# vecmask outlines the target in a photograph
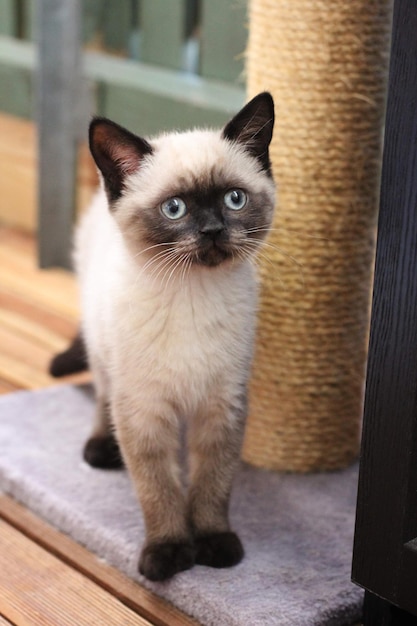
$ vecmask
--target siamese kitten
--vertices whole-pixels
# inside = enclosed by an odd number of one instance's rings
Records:
[[[238,465],[247,409],[247,387],[252,357],[257,299],[257,289],[253,258],[270,225],[274,206],[274,189],[268,152],[274,121],[273,101],[269,93],[261,93],[245,106],[220,132],[201,130],[163,135],[146,141],[107,119],[95,118],[90,125],[90,148],[102,178],[102,188],[82,220],[76,235],[75,258],[82,304],[82,335],[96,390],[97,406],[93,431],[85,446],[84,457],[92,466],[111,467],[126,464],[143,511],[146,528],[146,541],[140,557],[139,571],[150,580],[163,580],[196,564],[225,568],[240,562],[244,552],[240,541],[229,525],[228,510],[232,481]],[[189,455],[189,485],[186,491],[181,483],[177,457],[179,421],[186,420]],[[76,339],[77,356],[80,360],[80,338]]]

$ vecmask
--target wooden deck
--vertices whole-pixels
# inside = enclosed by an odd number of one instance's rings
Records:
[[[60,625],[125,625],[192,626],[195,622],[98,559],[84,548],[46,524],[24,508],[6,496],[0,496],[0,624],[53,626]],[[51,355],[63,348],[76,331],[78,314],[76,286],[72,275],[62,270],[38,270],[36,266],[36,247],[34,238],[15,229],[0,226],[0,394],[22,389],[33,389],[58,384],[46,372]],[[89,377],[88,372],[57,381],[85,382]]]
[[[99,560],[84,548],[46,524],[8,497],[0,495],[0,626],[59,626],[69,624],[73,626],[117,625],[197,626],[196,622]],[[35,229],[35,129],[30,122],[0,113],[0,186],[3,192],[0,197],[0,394],[23,389],[34,389],[57,384],[46,372],[52,355],[63,348],[76,331],[78,317],[77,294],[74,278],[70,273],[60,270],[38,270],[36,263],[36,242],[34,237],[23,232]],[[85,147],[81,152],[78,186],[79,207],[86,206],[96,180]],[[88,373],[57,381],[84,382],[89,379]]]

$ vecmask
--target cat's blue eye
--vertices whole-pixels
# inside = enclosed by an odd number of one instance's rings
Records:
[[[232,189],[225,193],[224,202],[226,206],[230,209],[235,210],[240,210],[246,205],[247,199],[247,195],[243,190],[239,189]]]
[[[161,204],[161,211],[168,219],[172,220],[176,220],[182,218],[186,214],[187,210],[186,204],[181,198],[177,197],[173,197],[165,201]]]

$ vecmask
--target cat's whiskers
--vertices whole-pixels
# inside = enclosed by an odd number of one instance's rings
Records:
[[[175,245],[176,242],[162,242],[160,243],[154,244],[145,248],[134,255],[133,258],[136,258],[155,248],[165,246],[170,246]]]
[[[160,282],[163,287],[163,290],[166,291],[176,276],[179,277],[179,281],[181,288],[184,283],[187,271],[189,271],[192,265],[194,250],[175,249],[171,255],[165,259],[167,261],[158,265],[159,270],[154,277],[155,281],[162,275]]]
[[[258,244],[253,246],[252,242],[245,242],[242,247],[248,255],[252,258],[255,263],[259,257],[273,265],[273,262],[271,258],[261,250],[261,246]]]
[[[273,262],[269,256],[261,251],[260,245],[253,246],[251,242],[245,242],[242,246],[242,250],[244,251],[246,256],[251,262],[257,266],[259,264],[259,260],[262,259],[266,262],[273,266]]]
[[[151,279],[155,282],[157,281],[162,272],[166,271],[170,267],[171,263],[177,256],[177,252],[175,250],[171,250],[166,252],[166,253],[163,257],[158,259],[155,266],[149,275]]]
[[[252,253],[241,248],[237,248],[239,249],[234,250],[232,254],[232,262],[234,261],[236,257],[241,261],[243,262],[248,261],[252,264],[254,262],[254,258]]]
[[[255,227],[248,229],[245,231],[247,234],[252,233],[263,232],[267,233],[272,231],[277,232],[282,231],[280,232],[288,233],[302,237],[311,239],[328,241],[332,240],[328,237],[327,237],[306,233],[302,231],[287,228],[283,226],[279,227],[269,227],[268,225],[264,225],[260,227]]]
[[[265,261],[273,265],[272,260],[259,249],[259,245],[256,250],[252,249],[251,250],[247,249],[245,250],[243,244],[242,248],[244,253],[244,257],[257,267],[261,257]],[[277,277],[283,290],[286,290],[284,281],[282,279],[278,274]]]
[[[160,268],[164,266],[169,260],[172,255],[173,254],[171,250],[167,250],[161,255],[156,256],[149,261],[142,269],[142,274],[145,274],[147,278],[153,279]]]
[[[303,266],[301,262],[300,262],[293,256],[285,252],[283,249],[276,245],[268,241],[262,241],[256,241],[256,245],[258,245],[261,247],[267,247],[276,250],[281,254],[287,258],[289,259],[302,270]],[[252,240],[249,237],[248,242],[249,240],[252,244]]]
[[[162,258],[165,258],[169,253],[173,251],[172,249],[164,249],[151,257],[142,267],[142,270],[146,272],[154,263]]]
[[[180,279],[180,284],[182,288],[186,282],[186,280],[188,277],[191,269],[192,263],[192,255],[190,252],[185,255],[185,260],[181,274]]]
[[[300,262],[293,256],[284,251],[281,247],[267,240],[263,239],[254,239],[248,236],[245,242],[258,246],[263,246],[271,248],[277,250],[279,253],[288,258],[296,265],[301,269],[303,267],[301,262]],[[266,228],[254,228],[252,229],[245,229],[245,234],[247,235],[252,234],[258,232],[267,232],[272,229]]]
[[[168,267],[161,281],[164,289],[164,292],[167,291],[169,286],[172,281],[173,277],[175,274],[177,269],[185,262],[185,258],[182,254],[178,254],[177,258],[174,261],[173,265],[169,268]],[[169,274],[169,276],[167,272],[170,270]]]
[[[193,251],[185,251],[182,253],[183,261],[183,266],[180,273],[180,286],[182,287],[188,282],[188,278],[193,264]]]
[[[260,240],[254,240],[248,237],[243,245],[248,247],[252,249],[253,253],[258,259],[262,259],[266,261],[272,265],[274,265],[272,259],[265,253],[262,250],[263,247],[270,248],[276,250],[279,254],[288,259],[296,266],[300,277],[300,281],[304,289],[305,286],[305,280],[303,264],[276,245],[266,241]]]
[[[155,277],[155,273],[173,258],[176,254],[175,249],[169,248],[170,249],[163,248],[165,249],[159,251],[146,261],[144,265],[140,267],[142,275],[144,273],[148,274],[151,278],[151,279]],[[138,253],[135,257],[136,258],[141,254],[147,252],[160,246],[171,246],[175,245],[175,242],[164,242],[159,244],[155,244],[146,248]]]
[[[161,256],[159,253],[147,261],[144,266],[139,266],[139,271],[135,279],[135,285],[137,285],[143,278],[144,273],[147,276],[152,279],[152,273],[157,270],[161,263],[165,261],[165,256],[169,251],[164,249],[164,255],[161,260]],[[156,267],[152,268],[151,272],[148,270],[156,263]]]

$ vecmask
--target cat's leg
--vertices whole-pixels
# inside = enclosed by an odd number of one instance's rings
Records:
[[[178,461],[178,420],[171,406],[159,400],[126,396],[116,398],[113,408],[117,433],[123,455],[141,505],[146,529],[146,540],[140,556],[139,572],[152,581],[165,580],[177,573],[193,566],[195,554],[190,531],[186,516],[186,504],[181,482]]]
[[[91,359],[93,376],[96,398],[95,412],[92,432],[84,447],[83,456],[85,461],[89,463],[91,466],[103,469],[117,469],[124,466],[118,443],[115,437],[111,417],[110,405],[107,392],[108,388],[108,384],[104,373],[94,359]]]
[[[216,399],[193,419],[189,433],[190,465],[190,485],[188,499],[188,515],[193,532],[196,550],[196,563],[216,567],[227,567],[235,565],[243,558],[244,552],[240,539],[230,528],[228,514],[229,502],[233,479],[239,464],[240,455],[247,410],[246,393],[238,394],[232,399]]]
[[[124,465],[119,446],[114,434],[111,421],[109,404],[105,396],[98,396],[96,400],[96,406],[93,430],[85,445],[83,454],[84,460],[94,467],[105,469],[117,469],[123,467]]]

